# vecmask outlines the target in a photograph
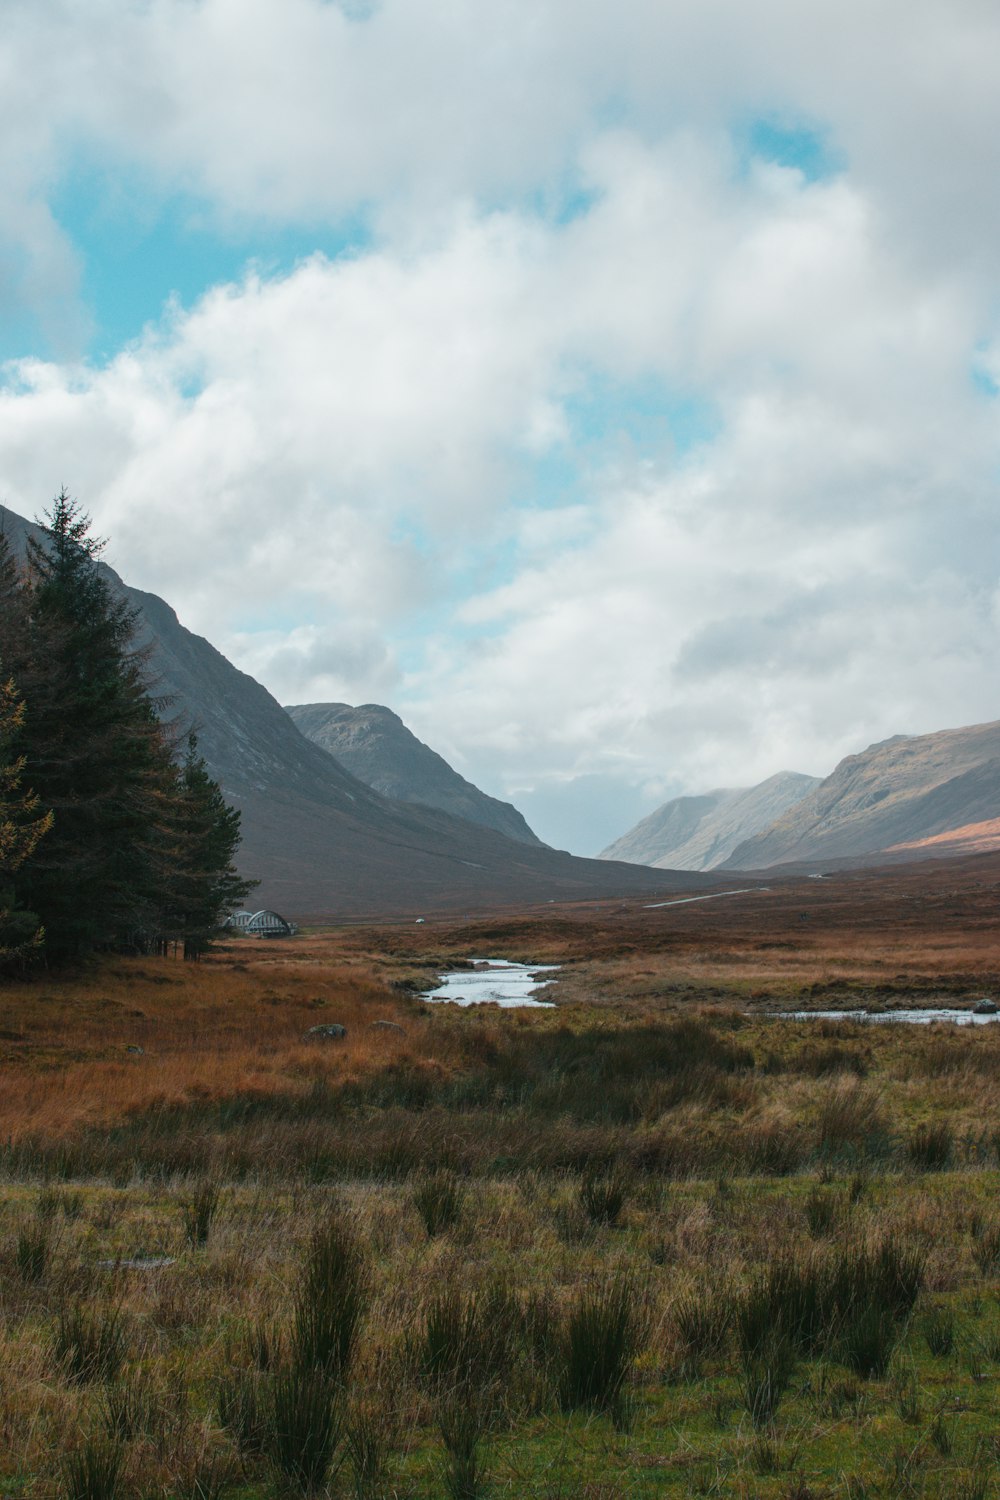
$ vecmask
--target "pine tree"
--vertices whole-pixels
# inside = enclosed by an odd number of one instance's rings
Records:
[[[179,773],[180,795],[178,803],[177,872],[172,930],[183,942],[185,958],[197,958],[207,947],[229,911],[241,903],[259,882],[242,878],[234,866],[234,858],[240,842],[240,812],[226,803],[220,787],[209,775],[204,759],[198,754],[196,735],[189,735],[186,757]]]
[[[14,877],[30,858],[52,825],[52,812],[42,812],[39,797],[20,789],[26,758],[16,753],[16,744],[25,721],[25,706],[11,678],[0,684],[0,959],[4,964],[38,950],[43,938],[43,931],[36,914],[18,907]]]
[[[27,756],[33,786],[55,817],[52,832],[25,871],[25,897],[44,919],[49,954],[70,958],[100,947],[144,950],[161,927],[169,854],[169,823],[178,781],[168,742],[146,689],[143,657],[132,645],[136,617],[97,565],[103,543],[90,536],[90,520],[63,490],[42,522],[44,542],[29,542],[27,590],[30,604],[32,689],[24,687],[29,708]]]

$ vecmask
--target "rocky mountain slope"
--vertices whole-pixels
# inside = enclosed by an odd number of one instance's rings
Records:
[[[697,796],[685,796],[668,801],[602,852],[601,859],[622,860],[658,867],[707,871],[721,865],[739,844],[768,826],[820,784],[820,779],[794,772],[780,772],[753,788],[721,789]]]
[[[518,842],[534,845],[542,844],[515,807],[484,793],[454,770],[445,759],[417,738],[391,709],[374,703],[353,707],[339,702],[286,706],[286,710],[302,733],[329,753],[356,778],[389,799],[435,808],[501,833]]]
[[[739,845],[720,869],[761,869],[781,864],[820,864],[825,861],[869,862],[887,853],[893,858],[915,858],[1000,847],[1000,837],[988,827],[1000,816],[1000,721],[918,736],[894,737],[846,759],[809,795],[767,829]]]
[[[265,688],[227,661],[209,642],[187,630],[162,598],[127,587],[109,568],[108,576],[138,611],[137,637],[148,645],[153,690],[173,700],[164,713],[183,727],[194,725],[208,768],[243,815],[242,873],[262,878],[254,900],[292,915],[360,916],[474,910],[486,907],[653,893],[695,886],[707,877],[666,873],[582,859],[540,845],[532,846],[437,810],[388,800],[352,776],[327,752],[304,736]],[[0,506],[0,523],[16,549],[35,528],[22,518]]]

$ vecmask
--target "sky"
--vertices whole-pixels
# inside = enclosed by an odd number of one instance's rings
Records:
[[[669,796],[752,783],[785,768],[825,776],[840,758],[882,738],[998,718],[1000,448],[999,8],[989,0],[341,0],[1,0],[0,23],[0,503],[34,518],[65,484],[108,539],[107,560],[134,586],[154,592],[283,702],[385,702],[471,781],[517,804],[546,841],[592,855]]]

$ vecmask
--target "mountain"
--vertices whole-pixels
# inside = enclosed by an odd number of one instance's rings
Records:
[[[438,810],[386,799],[349,774],[330,754],[304,736],[267,689],[233,666],[216,648],[181,625],[173,609],[159,597],[129,587],[109,568],[105,574],[137,612],[137,642],[148,649],[153,692],[169,700],[160,712],[183,728],[194,725],[209,771],[243,815],[240,872],[262,878],[254,901],[291,915],[356,917],[448,911],[649,894],[691,887],[706,877],[659,872],[577,858],[541,845],[529,845]],[[0,524],[16,550],[39,529],[0,505]]]
[[[819,779],[795,772],[780,772],[753,788],[721,789],[696,796],[685,796],[668,801],[603,851],[599,858],[625,861],[657,867],[706,871],[721,865],[739,844],[771,824],[820,784]]]
[[[506,835],[515,841],[538,846],[541,842],[514,806],[489,796],[461,776],[442,757],[417,738],[391,709],[373,703],[354,707],[340,703],[285,706],[301,733],[335,757],[352,775],[385,797],[438,809]]]
[[[738,845],[721,869],[761,869],[788,863],[813,865],[827,861],[869,862],[886,854],[891,859],[916,858],[1000,847],[1000,834],[988,827],[1000,817],[1000,721],[912,737],[896,736],[847,758],[807,797],[764,830]]]

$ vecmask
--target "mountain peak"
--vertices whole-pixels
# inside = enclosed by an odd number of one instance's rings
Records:
[[[484,793],[454,770],[443,758],[415,736],[392,709],[380,704],[349,705],[337,702],[290,705],[285,709],[302,733],[333,756],[346,770],[384,797],[436,809],[504,834],[522,844],[542,845],[515,807]]]

